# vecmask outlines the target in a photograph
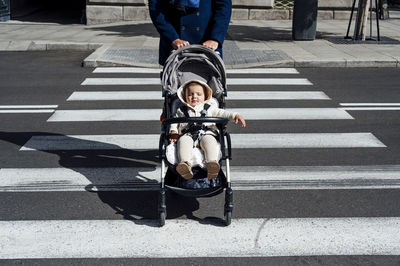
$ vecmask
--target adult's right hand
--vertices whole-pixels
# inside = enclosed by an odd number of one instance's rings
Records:
[[[174,49],[178,49],[181,48],[185,46],[189,46],[190,44],[189,42],[184,40],[178,39],[177,39],[172,42],[172,46]]]

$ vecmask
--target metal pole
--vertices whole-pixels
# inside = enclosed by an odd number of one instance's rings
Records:
[[[349,22],[347,31],[345,39],[349,39],[349,33],[351,25],[352,20],[355,7],[356,0],[353,0],[352,8],[351,13],[350,19]]]
[[[357,32],[359,21],[359,17],[361,14],[360,10],[361,8],[361,0],[359,0],[357,12],[357,16],[355,24],[354,33],[353,38],[351,39],[355,40],[357,36]]]
[[[370,39],[372,39],[372,0],[370,0]]]
[[[230,169],[230,164],[229,160],[230,161],[228,157],[226,160],[226,174],[227,182],[229,183],[231,182]]]
[[[375,0],[376,8],[376,14],[377,30],[377,37],[378,41],[380,41],[380,37],[379,22],[379,15],[378,2],[379,1]]]

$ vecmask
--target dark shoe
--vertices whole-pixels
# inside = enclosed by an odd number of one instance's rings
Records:
[[[217,177],[220,170],[220,165],[215,161],[211,161],[206,164],[207,168],[207,176],[209,179],[213,179]]]
[[[190,163],[186,162],[180,162],[176,167],[176,171],[185,179],[187,180],[192,178],[193,176],[192,167]]]

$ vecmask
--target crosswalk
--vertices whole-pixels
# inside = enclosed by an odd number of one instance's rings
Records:
[[[54,220],[0,221],[0,259],[77,258],[152,258],[219,257],[318,256],[337,255],[400,255],[400,219],[396,217],[314,218],[234,218],[230,227],[221,227],[190,220],[170,219],[163,228],[157,228],[156,220],[142,220],[136,224],[126,220]],[[121,122],[132,123],[136,126],[143,122],[158,124],[162,104],[161,89],[154,91],[154,85],[160,85],[159,69],[110,67],[95,69],[66,100],[60,109],[58,105],[34,106],[0,106],[0,112],[26,112],[41,111],[50,113],[46,123],[53,125],[71,125]],[[306,78],[296,78],[300,73],[294,68],[228,70],[228,86],[236,88],[228,92],[227,101],[237,102],[246,101],[240,108],[228,108],[240,113],[249,121],[260,124],[270,121],[325,121],[352,122],[357,120],[349,113],[347,104],[336,107],[288,107],[270,108],[266,105],[272,101],[332,102],[332,98],[322,90],[316,90],[314,85]],[[15,193],[127,191],[155,191],[159,188],[160,166],[154,158],[140,157],[140,155],[123,158],[135,165],[131,167],[121,166],[110,167],[102,165],[34,168],[30,167],[0,168],[0,193]],[[391,189],[400,188],[400,165],[323,165],[295,166],[253,165],[234,161],[231,171],[233,189],[240,191],[330,189]],[[389,147],[373,133],[368,131],[312,132],[261,132],[267,127],[259,127],[255,133],[231,133],[233,149],[249,153],[262,150],[280,150],[293,151],[297,149],[332,150],[342,149],[346,151],[365,149],[385,150]],[[97,151],[157,151],[159,135],[156,131],[138,135],[133,128],[127,128],[124,134],[69,134],[35,135],[26,140],[17,152],[35,154],[40,152]],[[104,101],[116,104],[128,101],[148,102],[151,108],[101,108]],[[266,102],[264,107],[250,106],[253,100]],[[112,159],[119,158],[117,153],[105,153],[102,157]],[[86,155],[79,153],[71,156],[78,159]],[[99,104],[89,109],[87,103]],[[234,75],[248,75],[244,79]],[[116,74],[124,77],[108,77]],[[254,90],[254,85],[262,89]],[[139,78],[138,74],[147,76]]]
[[[0,253],[0,258],[109,258],[133,257],[140,258],[172,258],[199,257],[222,257],[297,256],[350,255],[379,255],[400,255],[400,234],[392,234],[399,231],[400,217],[383,217],[379,218],[326,218],[312,219],[308,218],[298,219],[237,219],[231,226],[223,228],[216,226],[204,225],[188,220],[177,220],[168,222],[162,229],[156,228],[156,224],[150,221],[147,226],[136,226],[130,221],[81,220],[77,221],[24,221],[0,222],[0,236],[6,232],[9,237],[4,239]],[[19,254],[22,246],[25,252]],[[196,234],[192,232],[196,227]]]

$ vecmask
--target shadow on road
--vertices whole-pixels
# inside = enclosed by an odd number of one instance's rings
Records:
[[[152,150],[141,151],[129,150],[111,144],[85,140],[64,135],[45,132],[0,132],[0,140],[14,144],[20,147],[24,146],[27,148],[33,149],[52,154],[57,155],[59,159],[59,166],[70,169],[80,174],[89,180],[91,184],[84,188],[89,192],[96,193],[103,203],[107,204],[114,210],[116,215],[121,215],[123,219],[130,220],[141,225],[155,226],[154,221],[147,221],[153,219],[158,219],[158,191],[156,187],[160,184],[157,180],[146,178],[146,172],[156,171],[158,158],[157,160],[158,151]],[[168,220],[185,216],[190,219],[201,221],[193,215],[193,212],[199,209],[199,203],[196,198],[183,197],[170,193],[167,197],[167,208]],[[74,143],[78,143],[84,147],[106,146],[108,149],[100,150],[55,150],[50,147],[40,149],[32,142],[28,142],[33,136],[47,136],[51,138],[62,139],[63,142]],[[112,188],[114,178],[122,178],[117,174],[128,175],[124,177],[130,180],[126,190],[120,186]],[[136,189],[130,190],[128,186],[134,183]],[[119,169],[124,169],[117,173],[111,171],[111,167],[115,172]],[[142,186],[147,188],[152,187],[152,189],[141,189]]]

